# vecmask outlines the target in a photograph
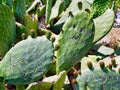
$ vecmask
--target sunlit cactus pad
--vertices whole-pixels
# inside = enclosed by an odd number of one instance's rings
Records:
[[[52,42],[48,40],[44,35],[43,37],[39,37],[35,38],[28,37],[27,39],[20,42],[15,45],[5,56],[0,64],[0,73],[3,75],[0,75],[0,76],[4,76],[5,81],[9,83],[17,85],[18,84],[27,84],[35,81],[41,78],[45,72],[47,72],[51,65],[53,58],[53,46]]]
[[[87,53],[91,46],[93,41],[94,33],[94,27],[93,22],[90,17],[89,13],[85,12],[78,12],[78,13],[66,22],[63,27],[63,31],[60,35],[60,39],[59,42],[60,48],[57,52],[57,71],[59,72],[63,70],[68,70],[73,66]]]

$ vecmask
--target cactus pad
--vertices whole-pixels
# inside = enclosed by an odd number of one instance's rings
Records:
[[[13,15],[11,10],[9,6],[1,4],[0,5],[0,18],[1,16],[0,20],[1,24],[0,22],[0,55],[2,55],[2,56],[8,51],[11,46],[15,41],[16,37],[16,31],[15,20],[14,15]]]
[[[111,29],[113,25],[114,21],[114,11],[110,9],[107,9],[105,13],[104,13],[100,16],[98,18],[94,19],[95,30],[95,34],[93,43],[95,43],[108,33]]]
[[[98,17],[99,16],[105,12],[109,7],[110,9],[112,5],[112,1],[110,0],[94,0],[92,7],[93,17],[94,18]]]
[[[13,3],[13,11],[15,15],[16,16],[21,19],[23,19],[23,17],[26,11],[26,0],[14,0]]]
[[[63,32],[61,32],[59,42],[60,48],[57,52],[57,71],[59,72],[63,70],[68,70],[78,62],[79,62],[80,59],[87,53],[91,46],[93,41],[94,33],[94,27],[93,22],[89,16],[90,15],[86,12],[78,12],[78,13],[66,22],[63,27]]]
[[[3,60],[0,65],[0,70],[1,72],[4,76],[6,82],[17,85],[22,84],[22,85],[30,83],[35,81],[41,78],[50,67],[53,59],[53,47],[52,42],[48,40],[44,35],[43,37],[39,37],[35,38],[28,37],[28,39],[22,41],[17,44],[12,48],[10,50],[5,56],[3,59]]]
[[[78,75],[76,80],[77,80],[76,88],[78,88],[75,90],[119,90],[120,78],[120,73],[118,71],[119,69],[118,68],[114,69],[111,68],[110,60],[106,60],[109,62],[110,66],[106,65],[106,61],[102,60],[101,60],[98,62],[96,62],[90,59],[86,58],[84,58],[81,63],[81,75]],[[91,62],[93,66],[93,68],[91,69],[88,68],[87,62]]]

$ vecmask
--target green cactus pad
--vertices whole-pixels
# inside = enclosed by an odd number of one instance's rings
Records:
[[[55,83],[53,87],[53,90],[61,90],[64,84],[66,76],[66,71],[61,71],[63,72],[59,73],[59,76],[57,78]]]
[[[105,13],[104,13],[100,16],[98,18],[94,19],[95,30],[95,34],[93,43],[95,43],[107,34],[111,29],[113,25],[114,21],[114,11],[110,9],[107,9]]]
[[[0,65],[0,69],[1,75],[2,73],[4,77],[6,82],[17,85],[22,84],[22,85],[30,83],[35,81],[41,78],[46,72],[50,68],[53,58],[53,46],[52,42],[48,40],[44,35],[43,37],[39,37],[35,38],[28,37],[28,39],[22,41],[17,44],[12,48],[10,50],[5,56],[3,59],[3,60]]]
[[[112,7],[112,1],[110,0],[94,0],[92,6],[92,7],[93,18],[95,18],[99,16],[104,13],[107,9]]]
[[[59,16],[62,12],[64,9],[65,5],[65,1],[61,0],[57,0],[55,4],[52,8],[50,16],[50,21],[55,18]]]
[[[33,83],[32,83],[28,86],[26,90],[51,90],[53,84],[49,82],[35,82]]]
[[[50,15],[52,8],[53,0],[47,0],[46,5],[46,13],[45,17],[46,15],[46,20],[45,21],[47,25],[49,23]]]
[[[78,75],[77,80],[77,87],[78,85],[79,89],[76,90],[119,90],[120,85],[119,87],[120,81],[120,74],[113,71],[108,71],[104,72],[104,71],[98,69],[98,70],[91,71],[87,71],[83,73],[81,74],[83,75]]]
[[[76,80],[77,80],[76,88],[78,88],[75,90],[119,90],[120,78],[120,73],[118,71],[107,68],[106,63],[105,64],[104,60],[102,60],[98,62],[92,61],[91,59],[85,58],[81,61],[81,75],[78,75]],[[93,68],[91,69],[88,68],[87,63],[87,62],[91,62],[93,64]],[[101,68],[101,62],[104,63],[105,67]],[[108,59],[107,61],[109,61]]]
[[[11,7],[12,6],[12,2],[14,1],[11,0],[0,0],[0,3],[4,3],[10,6]]]
[[[26,11],[26,0],[14,0],[13,3],[13,11],[15,15],[16,16],[21,19],[23,19],[23,17]]]
[[[93,41],[94,33],[94,27],[93,22],[90,18],[88,13],[86,12],[78,12],[78,13],[66,22],[63,27],[63,32],[61,32],[60,37],[59,43],[60,47],[60,49],[58,49],[57,54],[57,72],[59,72],[63,70],[68,70],[72,67],[87,53],[91,46]]]
[[[59,34],[63,25],[67,20],[69,17],[69,12],[72,12],[73,14],[77,13],[75,12],[80,10],[79,9],[78,3],[81,2],[82,2],[83,6],[82,4],[82,8],[83,12],[86,8],[89,9],[90,9],[90,5],[84,0],[72,0],[70,4],[66,10],[63,14],[62,16],[55,25],[52,26],[51,29],[54,33]]]
[[[0,18],[1,16],[0,20],[1,24],[0,22],[0,55],[4,56],[5,53],[10,49],[11,45],[15,42],[16,36],[16,32],[15,19],[13,14],[9,6],[1,4],[0,5]]]
[[[30,32],[32,29],[36,31],[34,32],[37,33],[38,27],[38,22],[35,18],[33,15],[33,17],[28,14],[25,14],[24,19],[24,24],[28,34],[30,34]]]

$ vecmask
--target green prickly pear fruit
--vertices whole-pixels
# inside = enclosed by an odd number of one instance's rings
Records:
[[[108,66],[109,69],[112,69],[112,64],[111,62]]]
[[[87,62],[87,65],[89,69],[92,69],[93,67],[92,62],[88,61],[90,62]]]
[[[82,2],[78,2],[78,6],[81,11],[82,9]]]
[[[27,35],[24,33],[22,33],[22,38],[23,40],[27,39]]]
[[[30,36],[33,38],[37,37],[36,36],[35,30],[30,30]]]
[[[54,50],[57,51],[60,47],[60,45],[56,44]]]
[[[99,61],[101,62],[99,63],[102,70],[103,69],[105,68],[105,63],[103,61]]]
[[[53,37],[51,39],[52,42],[55,42],[55,39],[57,38]]]
[[[49,31],[46,32],[46,36],[49,40],[51,37],[52,33]]]
[[[112,59],[111,62],[113,67],[117,67],[117,65],[115,59]]]

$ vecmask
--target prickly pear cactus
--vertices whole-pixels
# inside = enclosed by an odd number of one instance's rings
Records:
[[[12,4],[12,0],[0,0],[0,3],[4,3],[10,6],[11,8]]]
[[[92,5],[93,18],[95,18],[99,16],[104,13],[107,9],[112,7],[112,1],[110,0],[94,0],[93,4]]]
[[[0,22],[0,55],[4,56],[4,55],[10,48],[13,43],[15,43],[16,36],[16,32],[15,19],[13,14],[9,6],[1,4],[0,5],[0,18],[1,16],[0,20],[1,24]]]
[[[59,16],[62,12],[64,9],[65,5],[65,1],[61,0],[57,0],[54,6],[52,7],[50,17],[50,21],[55,18]]]
[[[53,84],[49,82],[36,82],[29,84],[29,85],[26,90],[51,90]]]
[[[22,39],[22,36],[20,36],[24,33],[27,34],[27,30],[26,30],[25,26],[20,23],[16,22],[16,34],[17,34],[16,38],[18,39]]]
[[[26,0],[14,0],[13,3],[13,11],[15,15],[16,16],[21,19],[23,19],[23,17],[26,11]]]
[[[29,14],[25,14],[24,18],[24,22],[25,28],[28,34],[30,34],[31,29],[33,29],[36,33],[38,29],[38,22],[35,18],[35,16],[30,16]]]
[[[95,30],[95,34],[93,43],[95,43],[107,34],[111,29],[113,25],[114,21],[114,11],[112,9],[108,9],[104,12],[106,13],[104,13],[100,16],[95,19],[94,20]]]
[[[119,90],[120,78],[120,70],[118,67],[115,71],[115,68],[113,71],[112,66],[115,64],[113,63],[114,64],[108,63],[110,64],[106,66],[105,62],[103,61],[105,60],[100,60],[99,62],[95,62],[86,58],[85,57],[82,61],[81,66],[82,64],[81,69],[81,75],[78,75],[76,81],[77,79],[76,87],[77,89],[75,90]]]
[[[35,81],[41,78],[50,67],[53,59],[53,46],[52,42],[48,40],[45,36],[41,37],[33,38],[30,37],[25,40],[22,41],[18,43],[12,48],[10,50],[5,56],[0,64],[0,71],[2,75],[0,76],[4,76],[5,81],[9,83],[17,85],[22,84],[22,85],[30,83]]]
[[[46,18],[46,21],[45,21],[47,25],[49,23],[50,15],[53,3],[53,0],[47,0],[46,3],[46,16],[45,14]]]
[[[74,15],[77,11],[81,11],[80,10],[78,3],[81,3],[81,5],[83,12],[86,8],[89,9],[90,9],[90,5],[84,0],[71,0],[70,4],[63,14],[61,18],[57,21],[58,22],[54,24],[51,28],[51,29],[54,33],[59,34],[61,30],[62,27],[69,17],[69,15],[70,17],[69,12],[72,12]]]
[[[94,29],[93,20],[92,22],[90,15],[89,17],[89,13],[85,12],[78,12],[78,13],[66,22],[63,27],[63,32],[61,32],[59,41],[60,49],[58,49],[57,54],[57,66],[56,64],[57,68],[57,72],[59,72],[63,70],[68,70],[73,66],[87,53],[91,46],[93,41],[94,33]]]

